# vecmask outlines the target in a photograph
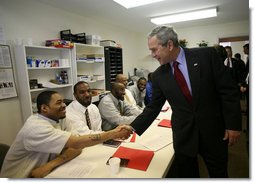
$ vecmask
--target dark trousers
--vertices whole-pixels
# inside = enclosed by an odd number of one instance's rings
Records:
[[[166,177],[167,178],[199,178],[199,171],[197,157],[193,158],[191,158],[187,156],[183,155],[179,155],[175,154],[175,156],[169,171]]]
[[[249,87],[248,85],[246,92],[246,102],[247,100],[246,113],[247,117],[246,122],[246,145],[248,156],[249,154]]]
[[[215,144],[211,144],[207,143],[207,140],[203,141],[201,137],[199,143],[199,154],[203,159],[205,163],[210,177],[213,178],[228,178],[227,165],[228,167],[228,141],[222,141],[219,143]],[[176,153],[171,167],[168,173],[167,178],[198,178],[200,177],[199,172],[199,168],[198,163],[197,156],[193,157],[188,156],[184,154]]]
[[[199,168],[198,164],[197,157],[189,157],[185,155],[175,155],[175,157],[173,161],[170,169],[166,177],[167,178],[200,178],[199,172]],[[206,165],[209,173],[210,178],[228,178],[227,167],[227,162],[215,162],[211,160],[207,159],[204,159]]]

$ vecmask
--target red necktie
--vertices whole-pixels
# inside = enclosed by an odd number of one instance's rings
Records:
[[[180,64],[176,61],[174,61],[173,64],[174,70],[174,74],[175,80],[176,80],[178,85],[182,91],[184,95],[190,104],[191,102],[192,104],[192,97],[191,95],[185,79],[182,73],[178,67],[178,64]]]
[[[88,109],[86,109],[85,114],[87,125],[90,130],[91,128],[91,122],[89,116]]]

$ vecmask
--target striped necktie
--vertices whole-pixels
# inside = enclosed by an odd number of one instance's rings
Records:
[[[118,105],[119,111],[121,115],[122,117],[123,115],[123,107],[120,101],[119,100]]]
[[[85,114],[87,125],[90,130],[91,128],[91,122],[89,116],[88,109],[86,109]]]

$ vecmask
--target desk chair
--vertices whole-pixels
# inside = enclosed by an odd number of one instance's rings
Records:
[[[9,146],[9,145],[4,144],[0,143],[0,170],[1,170],[4,159],[10,147]]]

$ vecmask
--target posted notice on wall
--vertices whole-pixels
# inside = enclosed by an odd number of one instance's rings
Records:
[[[11,69],[0,69],[0,99],[4,99],[14,97],[18,96],[17,95],[16,89],[13,76],[13,70]]]
[[[3,99],[15,97],[17,96],[17,93],[14,79],[14,75],[13,71],[11,58],[10,49],[8,45],[0,45],[0,99]]]
[[[5,68],[12,67],[11,59],[10,50],[8,45],[0,45],[0,68]]]

